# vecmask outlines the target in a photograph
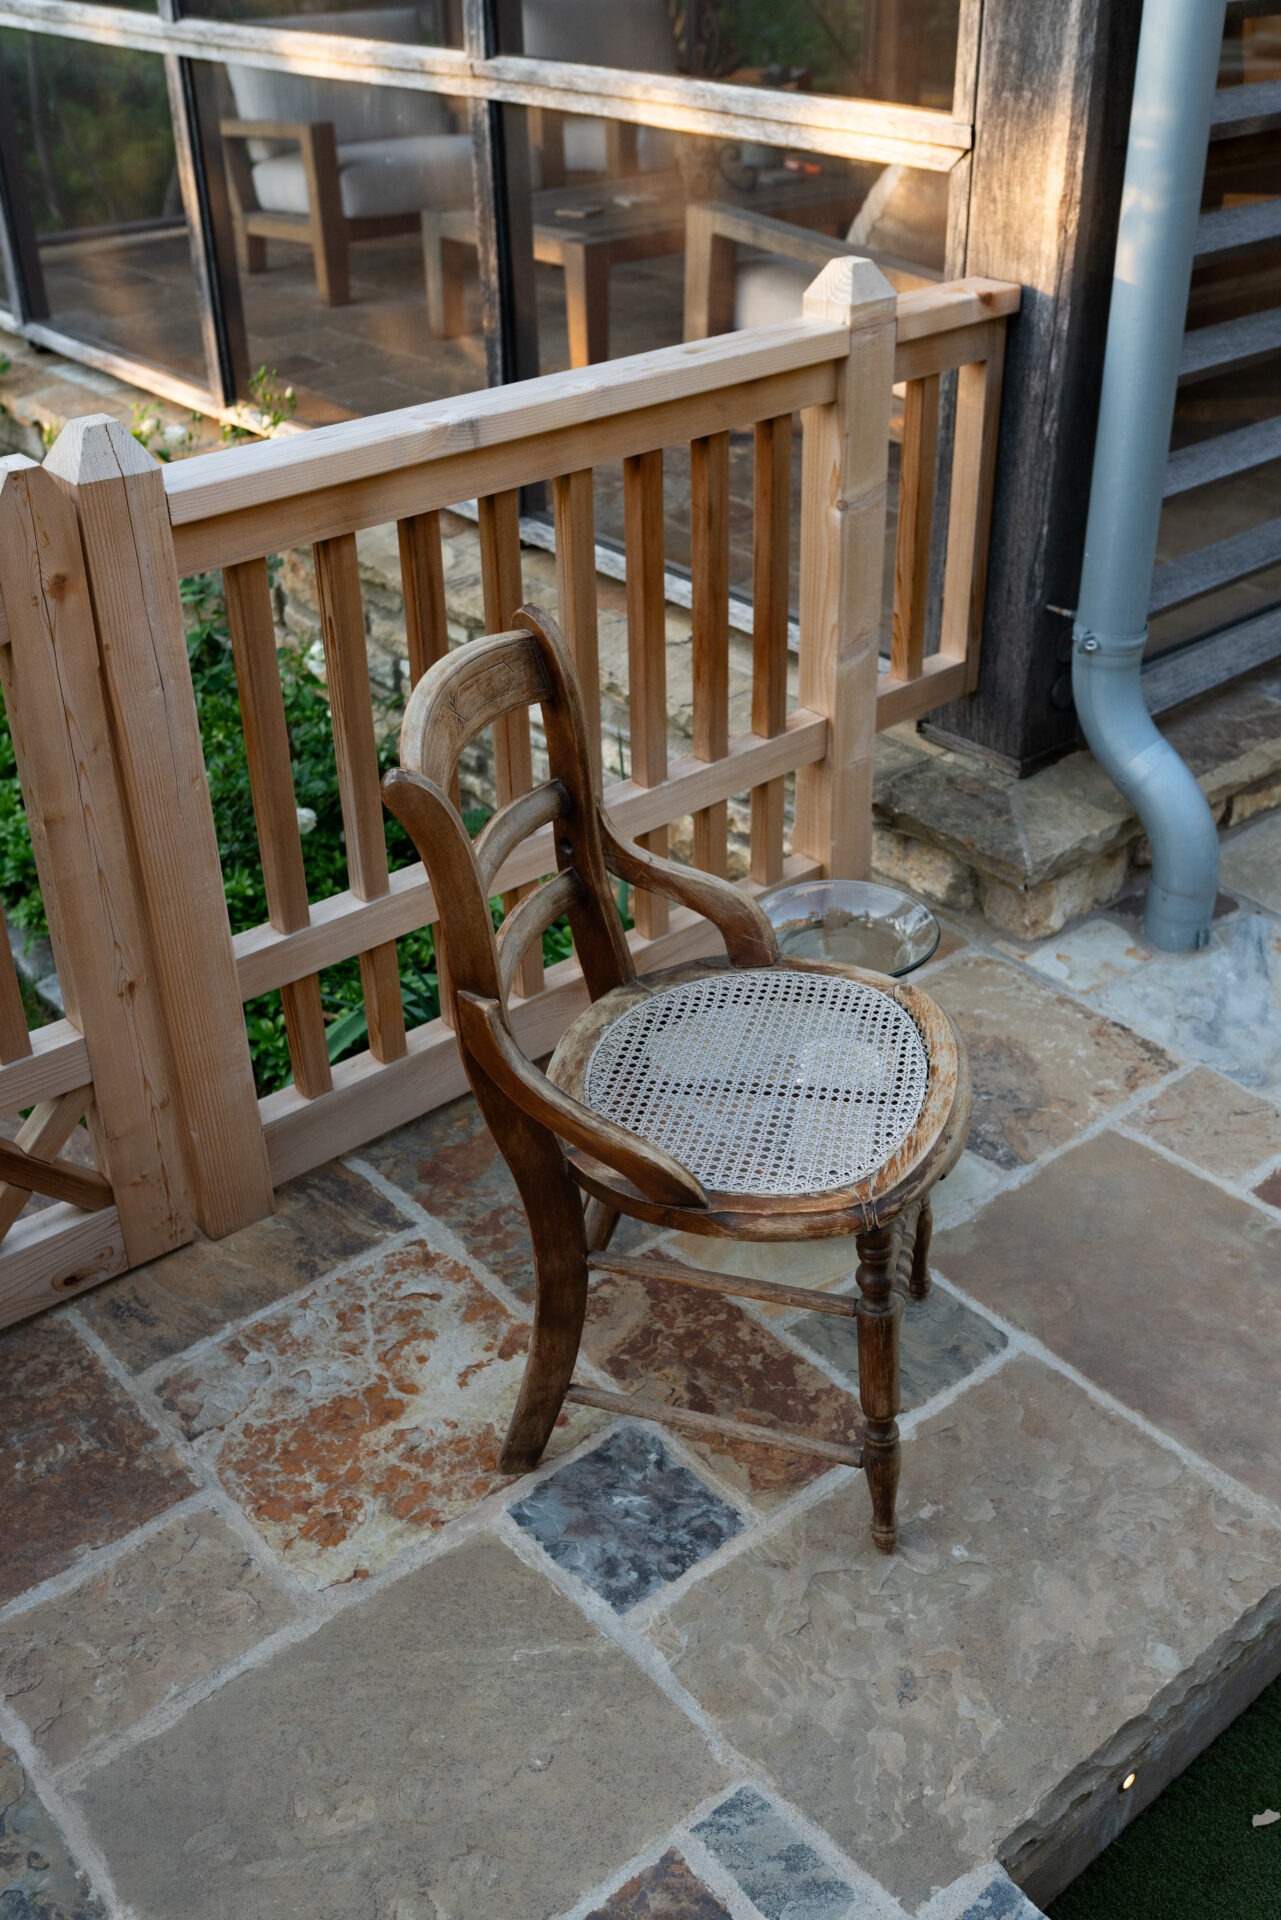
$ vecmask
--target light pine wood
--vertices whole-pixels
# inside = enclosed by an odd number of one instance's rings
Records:
[[[31,1031],[31,1054],[0,1066],[0,1112],[9,1113],[45,1102],[89,1082],[91,1072],[88,1051],[83,1036],[64,1018]]]
[[[552,485],[556,554],[556,581],[558,618],[578,672],[587,722],[588,748],[594,777],[599,784],[602,778],[599,658],[593,484],[590,468],[557,476]]]
[[[349,534],[314,547],[317,594],[333,728],[336,764],[351,890],[365,901],[385,896],[390,885],[368,672],[363,608],[355,537]],[[405,1053],[405,1030],[395,944],[383,943],[360,952],[361,983],[371,1041],[377,1059],[400,1059]]]
[[[6,1062],[30,1056],[32,1048],[16,967],[11,955],[7,925],[0,909],[0,942],[4,943],[0,956],[0,1059]]]
[[[0,1139],[0,1182],[8,1186],[17,1186],[92,1211],[112,1205],[113,1197],[109,1181],[95,1171],[37,1156],[16,1143]]]
[[[447,616],[439,512],[431,511],[405,516],[397,525],[406,630],[406,656],[409,662],[411,686],[416,685],[428,668],[448,651]]]
[[[32,1033],[31,1054],[0,1069],[0,1110],[9,1111],[50,1100],[94,1082],[98,1144],[116,1198],[120,1232],[133,1265],[173,1249],[192,1237],[192,1201],[176,1114],[172,1067],[141,899],[127,851],[126,814],[116,769],[89,596],[73,502],[45,471],[31,468],[0,474],[0,577],[9,643],[0,650],[0,677],[68,1019]],[[56,1263],[53,1247],[45,1245],[38,1271],[46,1279]]]
[[[709,761],[724,757],[729,742],[729,432],[693,441],[690,450],[691,469],[692,687],[693,752],[697,758]],[[728,870],[728,803],[720,802],[693,815],[694,863],[703,870],[722,875]]]
[[[995,481],[1005,335],[1004,326],[994,323],[988,327],[986,358],[960,368],[957,385],[947,548],[939,652],[965,664],[964,692],[973,692],[978,683],[993,492]]]
[[[281,687],[266,561],[256,561],[224,569],[223,580],[269,921],[274,930],[287,934],[309,924],[310,913],[291,767],[290,746]],[[281,992],[291,1064],[297,1087],[310,1098],[329,1091],[332,1085],[318,976],[313,975],[282,985]]]
[[[17,1134],[15,1143],[18,1149],[39,1159],[54,1159],[75,1131],[92,1098],[92,1086],[83,1086],[36,1106],[24,1121]],[[33,1189],[29,1186],[7,1181],[0,1183],[0,1240],[5,1235],[21,1213]]]
[[[877,683],[875,707],[877,730],[924,717],[946,701],[959,697],[967,690],[968,664],[937,652],[924,659],[919,677],[903,683],[892,676],[880,676]]]
[[[938,433],[940,377],[936,374],[907,383],[901,452],[891,656],[891,673],[901,681],[918,679],[924,659]]]
[[[752,731],[762,738],[775,738],[786,728],[787,716],[792,423],[790,414],[759,423],[755,429],[754,474]],[[781,879],[783,862],[785,783],[781,776],[752,787],[750,803],[750,879],[765,887]]]
[[[12,1324],[78,1294],[126,1270],[131,1265],[118,1213],[114,1206],[88,1214],[66,1203],[59,1203],[16,1222],[0,1247],[0,1327]]]
[[[479,524],[484,614],[490,632],[506,631],[523,599],[519,528],[519,495],[510,489],[479,500]],[[496,719],[493,728],[495,785],[499,808],[530,789],[533,781],[529,714],[524,711]],[[543,989],[542,951],[528,951],[516,977],[516,989],[527,997]],[[512,912],[529,889],[519,888],[503,892],[504,913]]]
[[[849,355],[831,405],[807,413],[804,422],[801,541],[801,591],[798,690],[802,705],[827,714],[832,729],[826,761],[797,775],[794,846],[823,861],[834,876],[860,878],[870,872],[872,787],[887,482],[889,411],[893,369],[896,306],[892,291],[875,266],[840,258],[829,263],[805,295],[805,313],[816,322],[840,320],[849,328]]]
[[[99,415],[67,425],[43,468],[74,502],[92,594],[94,621],[129,827],[119,844],[130,844],[151,938],[150,956],[173,1068],[173,1096],[184,1126],[188,1176],[201,1228],[215,1237],[272,1212],[273,1198],[257,1109],[187,657],[161,468],[119,422]],[[95,1065],[98,1110],[105,1114],[105,1090]],[[123,1190],[114,1168],[108,1167],[119,1198]]]
[[[631,778],[636,785],[655,788],[665,781],[668,769],[666,671],[666,610],[663,545],[663,460],[657,449],[624,461],[624,533],[627,562],[626,596],[627,606]],[[639,893],[634,901],[634,922],[645,937],[653,938],[667,929],[666,901]],[[660,827],[642,836],[639,844],[660,856],[667,850],[667,827]]]

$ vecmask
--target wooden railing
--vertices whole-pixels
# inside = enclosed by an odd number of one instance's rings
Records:
[[[661,849],[673,824],[691,816],[696,863],[726,872],[728,802],[750,794],[750,887],[786,877],[868,871],[874,732],[964,692],[976,672],[1004,324],[1019,291],[979,281],[927,289],[898,299],[869,262],[839,259],[822,271],[797,321],[161,467],[113,420],[73,422],[41,469],[9,467],[0,490],[0,587],[9,629],[5,686],[60,972],[75,985],[60,1072],[41,1100],[92,1088],[99,1164],[114,1193],[112,1253],[94,1270],[64,1262],[59,1284],[83,1284],[203,1230],[220,1234],[271,1209],[271,1187],[450,1098],[465,1086],[452,1035],[440,1020],[406,1029],[394,943],[436,917],[422,865],[388,871],[355,534],[392,521],[398,528],[411,678],[447,648],[440,511],[477,500],[486,627],[504,629],[525,596],[517,503],[522,486],[551,482],[556,536],[556,604],[600,739],[592,469],[623,462],[631,776],[607,789],[609,807],[625,832]],[[223,575],[269,920],[231,940],[184,646],[178,576],[219,569]],[[313,903],[306,890],[266,558],[301,545],[312,548],[348,864],[349,890]],[[669,759],[663,543],[663,449],[691,448],[693,736],[691,753]],[[750,731],[732,733],[729,718],[729,433],[751,426],[755,440],[753,688]],[[533,956],[523,964],[512,1022],[530,1054],[548,1050],[587,997],[573,960],[547,969]],[[939,653],[924,650],[940,378],[959,368]],[[892,673],[878,673],[890,409],[895,381],[907,383]],[[357,956],[371,1044],[358,1058],[329,1065],[318,973]],[[294,1084],[256,1102],[240,1003],[281,994]],[[709,944],[707,925],[642,895],[631,936],[642,968],[674,963]],[[788,699],[788,576],[793,418],[803,430],[798,694]],[[494,769],[500,802],[532,785],[528,720],[497,728]],[[548,829],[497,865],[494,882],[509,907],[555,863]],[[48,1280],[9,1287],[9,1318],[53,1298]],[[18,1060],[0,1068],[0,1110],[30,1091]],[[795,822],[786,851],[783,796],[795,776]],[[128,1007],[125,1026],[98,1019],[98,1003]],[[0,1316],[4,1311],[7,1248],[0,1248]]]

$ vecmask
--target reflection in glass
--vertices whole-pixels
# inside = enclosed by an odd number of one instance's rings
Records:
[[[682,73],[747,85],[875,99],[947,109],[951,104],[959,0],[609,0],[523,0],[525,51],[534,57],[661,73]]]
[[[88,342],[182,374],[203,386],[206,379],[185,215],[180,192],[163,62],[158,56],[71,40],[5,31],[0,39],[25,187],[32,213],[52,324]]]
[[[462,46],[462,0],[418,0],[417,4],[389,5],[387,0],[358,0],[338,10],[323,0],[188,0],[183,13],[233,21],[350,35],[405,44]]]
[[[229,184],[251,365],[264,365],[296,390],[299,419],[313,425],[350,415],[379,412],[485,385],[486,372],[478,290],[472,281],[451,311],[448,339],[428,328],[423,229],[424,215],[472,208],[472,146],[462,106],[439,94],[232,65],[219,73],[221,150]]]

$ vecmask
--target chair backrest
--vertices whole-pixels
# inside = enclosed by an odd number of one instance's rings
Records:
[[[259,69],[232,63],[225,70],[240,119],[333,124],[336,145],[448,131],[452,123],[449,108],[443,96],[416,90],[363,85],[358,81]],[[440,44],[439,24],[435,5],[425,5],[314,13],[260,22],[301,30],[414,45]],[[256,142],[250,156],[257,161],[279,150],[278,143]]]
[[[400,766],[383,780],[384,799],[413,838],[431,880],[442,932],[448,999],[466,991],[499,1000],[504,1007],[524,954],[560,916],[567,915],[592,999],[636,977],[606,870],[599,810],[588,747],[584,709],[573,659],[553,620],[529,607],[518,610],[519,629],[472,642],[435,663],[417,684],[406,707],[400,742]],[[473,843],[451,796],[460,754],[484,728],[501,726],[534,705],[542,708],[550,777],[498,810]],[[489,903],[498,872],[525,838],[551,826],[547,864],[558,871],[518,900],[495,939]]]

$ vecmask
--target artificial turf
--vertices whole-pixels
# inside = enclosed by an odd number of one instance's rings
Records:
[[[1281,1821],[1256,1829],[1251,1818],[1270,1809],[1281,1811],[1281,1682],[1271,1684],[1252,1705],[1103,1852],[1094,1864],[1056,1900],[1048,1912],[1053,1920],[1281,1920]]]

